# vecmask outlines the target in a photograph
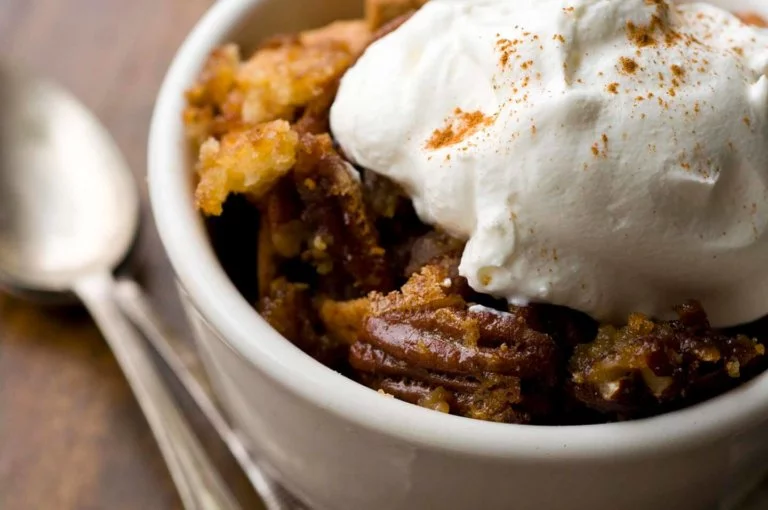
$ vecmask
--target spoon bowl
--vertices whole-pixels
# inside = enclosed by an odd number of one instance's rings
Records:
[[[16,71],[0,67],[0,102],[3,106],[3,114],[0,118],[0,284],[11,289],[35,293],[67,293],[84,274],[110,270],[122,260],[133,242],[139,222],[139,201],[138,192],[127,165],[115,144],[93,115],[69,94],[49,83],[36,80]]]

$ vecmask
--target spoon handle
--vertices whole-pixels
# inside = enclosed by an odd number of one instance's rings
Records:
[[[110,273],[95,275],[79,281],[73,289],[89,310],[111,348],[129,383],[155,437],[186,510],[239,510],[239,506],[220,477],[159,374],[144,343],[119,309],[114,296],[114,280]]]
[[[146,295],[137,283],[129,279],[119,279],[116,285],[115,292],[116,300],[123,312],[141,331],[176,377],[198,408],[226,445],[261,498],[267,510],[306,510],[306,507],[297,501],[280,485],[267,475],[257,463],[253,461],[240,437],[231,427],[214,401],[207,386],[193,366],[191,361],[187,361],[175,345],[179,345],[179,341],[173,338],[154,311]]]

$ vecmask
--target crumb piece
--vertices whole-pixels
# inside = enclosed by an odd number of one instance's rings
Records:
[[[197,171],[200,179],[196,191],[196,203],[198,208],[207,215],[217,216],[221,214],[223,204],[230,193],[247,193],[255,199],[262,198],[278,180],[292,168],[296,160],[296,151],[298,144],[298,136],[290,127],[289,122],[278,120],[243,131],[230,133],[224,136],[220,141],[210,138],[201,146]]]
[[[319,40],[323,42],[309,46],[297,41],[288,42],[278,47],[270,47],[256,52],[253,57],[242,65],[237,77],[237,86],[242,94],[241,118],[246,124],[256,124],[277,119],[293,120],[297,110],[322,94],[326,86],[338,78],[352,63],[355,55],[347,43],[340,43],[311,36],[309,40]]]

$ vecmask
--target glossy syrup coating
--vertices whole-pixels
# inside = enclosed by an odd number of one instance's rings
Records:
[[[631,316],[625,327],[602,326],[594,341],[577,347],[569,362],[570,384],[576,398],[597,410],[625,417],[644,414],[659,406],[674,406],[680,402],[710,394],[713,389],[729,387],[764,360],[765,347],[755,339],[741,334],[727,335],[710,327],[703,309],[694,301],[678,307],[679,320],[657,322],[638,314]]]

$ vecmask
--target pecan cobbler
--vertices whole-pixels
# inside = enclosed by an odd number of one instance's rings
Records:
[[[765,190],[756,175],[766,175],[764,111],[768,90],[756,53],[768,48],[766,34],[709,5],[673,6],[662,0],[543,0],[538,7],[510,1],[366,0],[366,19],[335,22],[319,29],[269,38],[245,60],[235,44],[216,48],[188,93],[183,122],[198,155],[196,205],[209,222],[212,239],[224,266],[241,291],[278,332],[315,359],[382,394],[442,412],[491,421],[529,424],[583,424],[645,417],[684,407],[729,390],[765,369],[768,304],[760,301],[768,260],[758,257],[766,245]],[[743,21],[764,26],[761,18],[748,14]],[[731,72],[740,88],[718,75]],[[708,129],[716,115],[722,130]],[[725,118],[717,100],[734,113]]]

